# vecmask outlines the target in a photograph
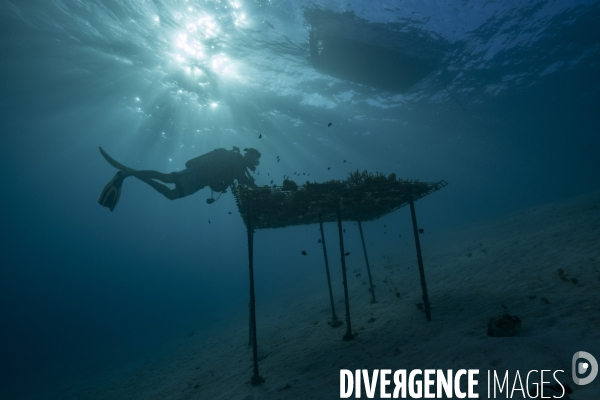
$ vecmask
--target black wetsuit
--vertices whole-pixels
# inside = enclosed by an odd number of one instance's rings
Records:
[[[240,153],[234,150],[228,150],[220,148],[190,160],[186,162],[186,168],[194,171],[199,188],[209,186],[214,192],[223,192],[237,180],[239,184],[246,185],[255,189],[254,179],[251,177],[246,160]]]

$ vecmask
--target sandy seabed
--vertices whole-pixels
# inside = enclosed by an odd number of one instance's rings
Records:
[[[367,275],[362,256],[349,261],[348,272],[352,328],[357,335],[353,341],[342,341],[347,326],[330,327],[331,312],[327,290],[322,278],[305,296],[289,302],[257,306],[260,375],[267,381],[256,388],[249,383],[252,372],[252,349],[248,344],[248,322],[241,320],[231,321],[209,339],[194,338],[172,356],[148,363],[82,388],[72,388],[55,398],[100,400],[199,399],[263,400],[271,399],[340,399],[340,369],[479,369],[478,398],[487,398],[487,370],[495,370],[499,375],[508,370],[511,383],[518,369],[523,377],[531,370],[565,370],[558,377],[572,388],[571,400],[600,400],[600,377],[587,386],[576,386],[571,379],[571,358],[576,351],[587,351],[600,360],[600,192],[557,203],[544,205],[459,229],[442,238],[428,239],[422,247],[433,321],[427,322],[422,307],[422,293],[413,241],[397,256],[374,257],[371,261],[377,304],[371,304]],[[515,337],[491,337],[487,335],[487,320],[506,313],[519,316],[523,326]],[[341,272],[331,271],[337,316],[344,320],[345,313]],[[511,398],[523,398],[518,390]]]

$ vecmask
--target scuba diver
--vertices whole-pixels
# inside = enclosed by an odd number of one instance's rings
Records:
[[[149,185],[168,199],[172,200],[188,196],[207,186],[211,188],[211,197],[205,201],[210,205],[217,199],[213,199],[213,192],[220,192],[218,199],[222,193],[226,193],[226,189],[234,184],[234,180],[253,189],[258,188],[247,169],[254,172],[261,156],[260,152],[252,147],[244,149],[245,154],[241,156],[239,148],[234,146],[232,151],[221,148],[216,149],[186,162],[186,169],[178,172],[164,173],[152,170],[135,170],[119,163],[111,157],[100,147],[100,152],[108,163],[119,170],[103,190],[98,201],[100,205],[107,207],[113,211],[120,197],[123,180],[128,177],[133,176]],[[172,189],[165,184],[174,184],[176,188]]]

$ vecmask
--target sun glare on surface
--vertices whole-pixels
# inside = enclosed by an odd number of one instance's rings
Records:
[[[160,44],[152,48],[158,59],[156,71],[152,71],[160,84],[155,92],[131,93],[132,104],[128,105],[128,110],[134,113],[140,120],[141,127],[145,128],[155,119],[168,118],[169,123],[179,127],[165,132],[159,132],[161,138],[168,141],[182,139],[185,135],[184,131],[204,118],[203,122],[226,121],[230,118],[232,107],[229,103],[233,90],[237,96],[238,91],[251,84],[248,72],[249,67],[239,55],[247,53],[243,50],[249,24],[249,10],[243,7],[243,0],[233,0],[207,1],[200,0],[171,2],[168,9],[154,10],[148,13],[146,22],[160,40]],[[166,49],[161,49],[165,40],[167,44]]]
[[[247,68],[236,56],[232,49],[237,48],[228,42],[236,37],[244,34],[243,30],[249,26],[249,19],[240,0],[221,1],[214,3],[193,4],[187,1],[184,7],[177,14],[176,22],[178,27],[172,34],[172,49],[168,57],[174,62],[170,66],[183,73],[188,81],[187,85],[191,82],[196,88],[191,91],[197,93],[196,99],[203,99],[200,105],[214,108],[216,104],[211,104],[211,99],[222,99],[224,86],[218,83],[233,82],[240,84],[248,81],[242,72]],[[158,26],[163,21],[156,15],[154,21]]]
[[[248,19],[240,1],[234,0],[227,2],[219,1],[213,13],[205,7],[192,7],[188,1],[179,18],[180,29],[173,37],[174,52],[170,55],[176,61],[176,65],[183,70],[190,79],[198,79],[200,87],[207,89],[206,84],[211,85],[215,79],[240,80],[243,76],[238,72],[245,67],[231,53],[227,52],[227,42],[231,36],[231,29],[242,29],[248,26]],[[156,17],[155,22],[159,23],[160,19]],[[225,9],[225,14],[221,13]]]
[[[214,72],[221,74],[226,74],[227,71],[230,66],[230,64],[228,58],[223,54],[219,54],[214,56],[211,58],[211,67]]]

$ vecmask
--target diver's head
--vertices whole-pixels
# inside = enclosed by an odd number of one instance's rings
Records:
[[[250,170],[255,171],[256,167],[260,164],[259,160],[261,156],[260,152],[257,150],[253,148],[245,148],[244,151],[245,151],[244,158],[246,162],[247,166]]]

